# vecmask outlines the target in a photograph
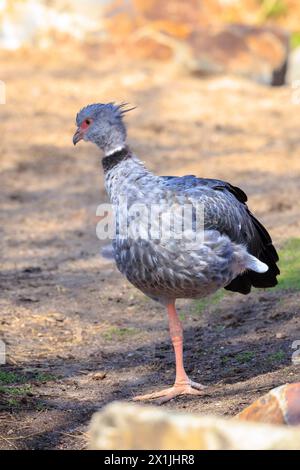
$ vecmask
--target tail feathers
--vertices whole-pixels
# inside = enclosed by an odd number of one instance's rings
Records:
[[[278,255],[272,243],[271,237],[261,223],[251,214],[252,221],[257,233],[256,238],[257,243],[249,250],[255,261],[250,261],[249,270],[238,276],[229,284],[224,288],[231,291],[238,292],[243,294],[247,294],[251,291],[251,287],[260,288],[270,288],[276,286],[278,282],[276,278],[280,273],[280,271],[277,265]],[[268,267],[268,270],[264,269],[264,265]],[[257,264],[257,260],[260,264]]]
[[[259,259],[253,256],[256,261],[249,261],[254,263],[258,268],[254,269],[253,265],[248,267],[249,270],[238,276],[229,284],[224,289],[245,294],[250,293],[251,287],[260,288],[270,288],[276,286],[278,282],[276,277],[280,272],[276,264],[277,254],[275,249],[272,244],[264,247],[264,251],[259,255]],[[260,270],[265,266],[269,269]],[[257,260],[260,264],[257,265]]]
[[[252,255],[248,254],[246,262],[246,267],[251,270],[257,273],[263,273],[267,272],[269,268],[268,265],[261,261],[259,259]]]

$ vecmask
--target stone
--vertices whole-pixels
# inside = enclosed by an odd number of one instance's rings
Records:
[[[281,29],[274,27],[258,27],[236,24],[213,27],[196,27],[183,38],[176,37],[170,30],[165,30],[160,26],[158,30],[155,24],[139,29],[133,37],[132,50],[147,58],[159,58],[158,52],[164,47],[169,49],[169,54],[165,53],[165,59],[171,59],[190,72],[204,75],[215,74],[229,74],[242,76],[266,85],[279,86],[285,84],[289,52],[289,35]],[[151,48],[146,47],[141,39],[151,41]]]
[[[284,426],[279,426],[233,420],[218,417],[206,416],[168,411],[158,407],[137,405],[128,403],[114,402],[105,407],[102,411],[95,413],[92,418],[89,431],[89,448],[95,450],[152,450],[244,450],[248,449],[259,450],[293,449],[300,450],[300,427],[291,428]]]
[[[95,380],[104,380],[106,378],[107,374],[106,370],[101,372],[97,372],[92,375],[92,379]]]
[[[267,394],[257,400],[238,414],[236,418],[240,420],[261,422],[275,424],[300,425],[300,383],[296,383],[292,384],[286,384],[272,390]]]

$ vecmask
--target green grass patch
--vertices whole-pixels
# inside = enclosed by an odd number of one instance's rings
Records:
[[[2,385],[23,384],[27,382],[46,382],[58,379],[55,375],[46,373],[32,371],[30,374],[18,374],[15,372],[10,371],[0,370],[0,386]]]
[[[36,382],[40,382],[42,383],[57,380],[58,378],[58,377],[52,374],[44,373],[37,373],[34,377],[34,381]]]
[[[268,19],[275,19],[283,16],[287,14],[288,10],[288,6],[285,0],[258,0],[261,6],[261,20],[264,21]]]
[[[10,408],[15,408],[20,407],[22,402],[28,397],[33,397],[33,392],[32,387],[29,383],[24,385],[10,385],[0,386],[0,392],[1,400]]]
[[[255,353],[251,351],[244,351],[234,355],[233,354],[221,356],[221,362],[224,366],[228,364],[228,362],[233,361],[240,363],[238,364],[243,364],[248,363],[254,359],[255,357]]]
[[[182,321],[183,322],[184,321],[186,317],[185,313],[182,313],[182,312],[178,314],[178,316],[181,322]]]
[[[5,384],[20,383],[22,377],[13,372],[3,371],[0,370],[0,385]]]
[[[58,377],[54,375],[34,370],[27,371],[23,373],[19,373],[11,371],[0,370],[0,391],[1,401],[9,408],[19,408],[24,405],[24,399],[27,403],[27,397],[33,397],[34,399],[30,405],[33,406],[38,410],[41,404],[35,399],[33,392],[33,387],[37,382],[42,383],[58,379]]]
[[[296,31],[291,34],[290,43],[291,49],[295,49],[300,46],[300,31]]]
[[[278,284],[277,289],[291,289],[300,290],[300,238],[295,238],[287,241],[279,252],[279,265],[281,272],[280,276],[278,278]]]
[[[286,355],[284,351],[282,350],[280,350],[276,352],[271,354],[267,357],[267,361],[270,363],[279,363],[283,361],[285,359]]]
[[[135,335],[139,332],[139,330],[135,328],[117,327],[111,327],[103,333],[103,337],[108,340],[112,340],[116,338],[122,338]]]
[[[195,301],[195,308],[196,312],[200,314],[204,312],[209,306],[217,305],[223,298],[226,294],[226,290],[219,290],[210,296],[206,298],[200,299]]]
[[[222,355],[221,360],[222,365],[225,365],[232,359],[228,356],[223,356]]]
[[[218,324],[214,326],[214,331],[218,333],[219,334],[223,332],[226,328],[226,326],[222,324]]]
[[[19,407],[20,404],[18,400],[14,398],[8,398],[7,401],[8,406],[11,408],[15,408]]]
[[[25,384],[27,385],[15,386],[0,386],[0,393],[5,394],[10,396],[21,397],[22,397],[28,394],[28,393],[32,393],[32,386],[29,384]]]
[[[29,383],[24,385],[0,385],[0,392],[1,400],[5,403],[8,408],[19,408],[24,401],[28,397],[33,397],[33,392],[32,387]]]
[[[275,289],[280,290],[289,289],[300,290],[300,238],[294,238],[287,241],[279,251],[279,265],[281,273],[278,277],[278,284]],[[202,314],[205,310],[211,306],[215,306],[226,296],[232,294],[224,289],[221,289],[207,298],[195,300],[195,312],[198,314]],[[252,289],[256,291],[260,289]]]
[[[240,363],[247,363],[251,361],[251,360],[255,358],[255,353],[251,351],[244,351],[242,352],[237,354],[236,356],[236,360]]]

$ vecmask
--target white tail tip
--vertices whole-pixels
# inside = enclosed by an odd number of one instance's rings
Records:
[[[249,269],[258,273],[264,273],[268,271],[269,267],[264,263],[259,260],[255,257],[249,254],[248,256],[247,265],[246,267]]]

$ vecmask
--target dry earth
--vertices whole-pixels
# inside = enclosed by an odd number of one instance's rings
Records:
[[[101,245],[95,234],[97,205],[105,200],[99,153],[92,145],[82,144],[74,149],[71,142],[75,113],[85,104],[97,101],[129,101],[139,107],[127,117],[131,147],[158,174],[194,174],[225,179],[243,188],[249,194],[249,205],[270,231],[277,245],[281,246],[286,239],[299,236],[300,212],[299,108],[293,102],[290,88],[271,89],[246,81],[223,77],[204,79],[176,73],[170,66],[140,63],[133,66],[120,57],[105,62],[100,53],[91,48],[40,54],[21,53],[0,55],[1,78],[7,85],[7,104],[0,107],[2,130],[0,149],[1,173],[1,285],[0,336],[7,344],[8,360],[0,373],[15,376],[14,395],[0,394],[0,448],[83,449],[86,444],[86,426],[93,412],[113,400],[130,399],[134,394],[149,391],[172,382],[174,372],[173,357],[168,335],[166,314],[160,306],[147,299],[124,280],[110,261],[102,259],[99,254]],[[292,291],[256,291],[245,297],[237,294],[227,295],[220,302],[208,304],[200,314],[194,302],[180,302],[179,306],[185,329],[186,364],[190,376],[210,386],[203,397],[178,399],[164,406],[174,409],[232,416],[274,386],[300,380],[300,369],[291,363],[292,341],[300,338],[299,293]]]

